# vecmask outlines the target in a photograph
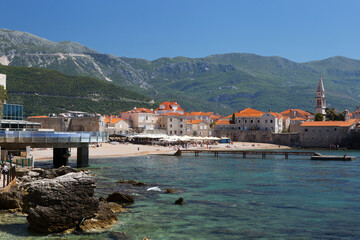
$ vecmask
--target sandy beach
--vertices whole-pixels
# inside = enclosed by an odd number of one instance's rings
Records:
[[[89,149],[89,158],[114,157],[123,157],[143,155],[158,154],[163,154],[165,155],[170,154],[174,154],[178,148],[172,147],[166,147],[155,145],[154,146],[148,145],[126,144],[118,144],[114,145],[110,143],[105,143],[99,147],[91,146]],[[222,149],[226,150],[231,149],[245,150],[262,149],[291,149],[287,146],[282,146],[271,144],[261,143],[239,142],[234,142],[232,145],[226,144],[211,145],[211,149]],[[52,147],[47,149],[34,149],[31,153],[35,160],[48,160],[52,159],[53,153]],[[76,159],[77,153],[77,149],[72,147],[71,151],[71,155],[70,159]],[[202,147],[198,146],[196,147],[191,147],[188,149],[205,149],[208,147],[206,145]]]

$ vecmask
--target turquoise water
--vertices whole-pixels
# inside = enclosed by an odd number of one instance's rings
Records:
[[[360,239],[360,161],[344,162],[307,161],[305,157],[291,157],[288,161],[279,156],[265,159],[257,158],[248,158],[244,159],[240,156],[199,156],[186,155],[182,157],[159,156],[98,159],[92,159],[90,169],[98,178],[97,195],[105,195],[114,191],[124,191],[134,195],[137,203],[130,208],[131,213],[119,215],[120,221],[108,232],[90,235],[43,236],[28,232],[25,217],[0,214],[0,238],[11,239],[17,238],[76,239],[110,239],[111,232],[124,232],[132,239],[141,239],[146,236],[150,239],[348,239]],[[115,183],[119,179],[135,180],[147,183],[147,187],[138,187]],[[178,193],[170,194],[145,191],[151,186],[158,186],[162,189],[171,188],[176,189]],[[180,197],[184,198],[185,205],[181,206],[172,203]],[[356,155],[360,160],[360,152],[347,151],[347,155]],[[323,153],[343,155],[341,151]]]

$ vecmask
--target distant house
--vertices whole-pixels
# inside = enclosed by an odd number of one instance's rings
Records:
[[[186,121],[187,125],[186,134],[190,136],[195,136],[208,137],[212,135],[212,130],[210,127],[210,125],[204,120],[196,119],[194,120],[188,120]]]
[[[300,139],[302,147],[323,147],[327,148],[331,145],[336,145],[343,146],[348,145],[349,140],[351,131],[356,129],[356,125],[359,121],[359,119],[353,119],[346,121],[306,121],[301,124],[300,129]]]
[[[174,102],[165,102],[161,103],[157,109],[155,109],[155,113],[161,115],[165,114],[166,113],[175,113],[184,114],[184,111],[176,101]]]
[[[106,117],[104,121],[106,125],[105,130],[109,132],[109,134],[122,133],[126,133],[129,131],[130,123],[129,121],[116,117]]]
[[[274,112],[266,112],[268,113],[264,113],[260,118],[260,130],[268,130],[274,133],[279,133],[283,131],[283,117],[281,114]]]
[[[166,113],[159,116],[159,129],[163,129],[166,130],[166,134],[169,135],[177,135],[179,136],[186,135],[186,115],[174,112],[169,112],[171,113]]]
[[[159,117],[152,109],[142,108],[138,108],[134,107],[134,109],[124,112],[120,113],[120,116],[122,119],[130,121],[130,127],[134,129],[139,131],[146,130],[153,130],[157,128],[158,128],[158,121]]]
[[[204,122],[210,124],[211,122],[211,117],[213,114],[213,112],[206,112],[208,113],[202,112],[192,112],[188,114],[187,117],[188,120],[204,120]]]
[[[286,129],[290,131],[291,132],[299,132],[300,130],[300,125],[305,121],[312,121],[314,117],[315,116],[311,113],[303,110],[297,109],[289,109],[279,113],[282,115],[286,118],[283,125],[284,125],[284,129]],[[287,118],[289,118],[289,122],[286,122]]]

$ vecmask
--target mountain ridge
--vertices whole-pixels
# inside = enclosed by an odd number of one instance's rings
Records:
[[[17,38],[22,32],[17,32],[13,37],[10,30],[6,30],[7,38],[1,37],[4,30],[0,30],[0,64],[15,66],[34,67],[52,69],[75,76],[92,76],[152,97],[158,101],[169,100],[178,100],[187,111],[196,110],[213,111],[227,114],[242,108],[251,107],[264,111],[270,110],[280,111],[289,108],[301,108],[313,112],[315,103],[315,92],[320,73],[322,74],[327,94],[328,107],[334,107],[340,109],[351,108],[360,102],[360,88],[353,84],[360,82],[360,60],[337,56],[321,60],[298,63],[279,56],[265,56],[249,53],[235,53],[215,54],[200,58],[191,58],[180,56],[172,58],[165,57],[152,60],[137,58],[119,57],[109,54],[101,54],[80,44],[71,42],[64,42],[68,47],[58,48],[47,42],[44,46],[40,44],[33,48],[31,37],[36,35],[25,34],[23,38],[31,38],[21,44],[25,46],[16,45],[6,48],[2,46],[9,45],[9,38]]]

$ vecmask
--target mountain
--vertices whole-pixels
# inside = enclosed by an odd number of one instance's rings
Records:
[[[54,70],[8,66],[4,66],[0,65],[0,72],[7,75],[7,92],[9,100],[8,103],[24,104],[24,116],[42,115],[46,115],[50,113],[58,113],[70,110],[85,111],[92,113],[94,112],[104,114],[117,114],[121,111],[131,108],[135,105],[139,105],[151,108],[155,107],[154,102],[149,98],[118,86],[111,85],[105,81],[85,76],[69,76]]]
[[[168,100],[172,101],[177,100],[186,111],[196,110],[213,111],[226,114],[248,107],[252,107],[264,111],[281,111],[288,108],[299,108],[313,112],[315,107],[315,94],[320,72],[323,77],[328,107],[334,107],[339,110],[347,109],[351,110],[360,103],[360,67],[360,61],[343,57],[333,57],[325,60],[302,63],[298,63],[279,57],[266,57],[253,54],[241,53],[219,54],[201,58],[188,58],[184,57],[162,58],[151,61],[144,59],[121,57],[100,53],[74,42],[52,42],[27,33],[9,30],[0,29],[0,64],[7,65],[53,69],[73,76],[91,76],[151,97],[158,101]]]

